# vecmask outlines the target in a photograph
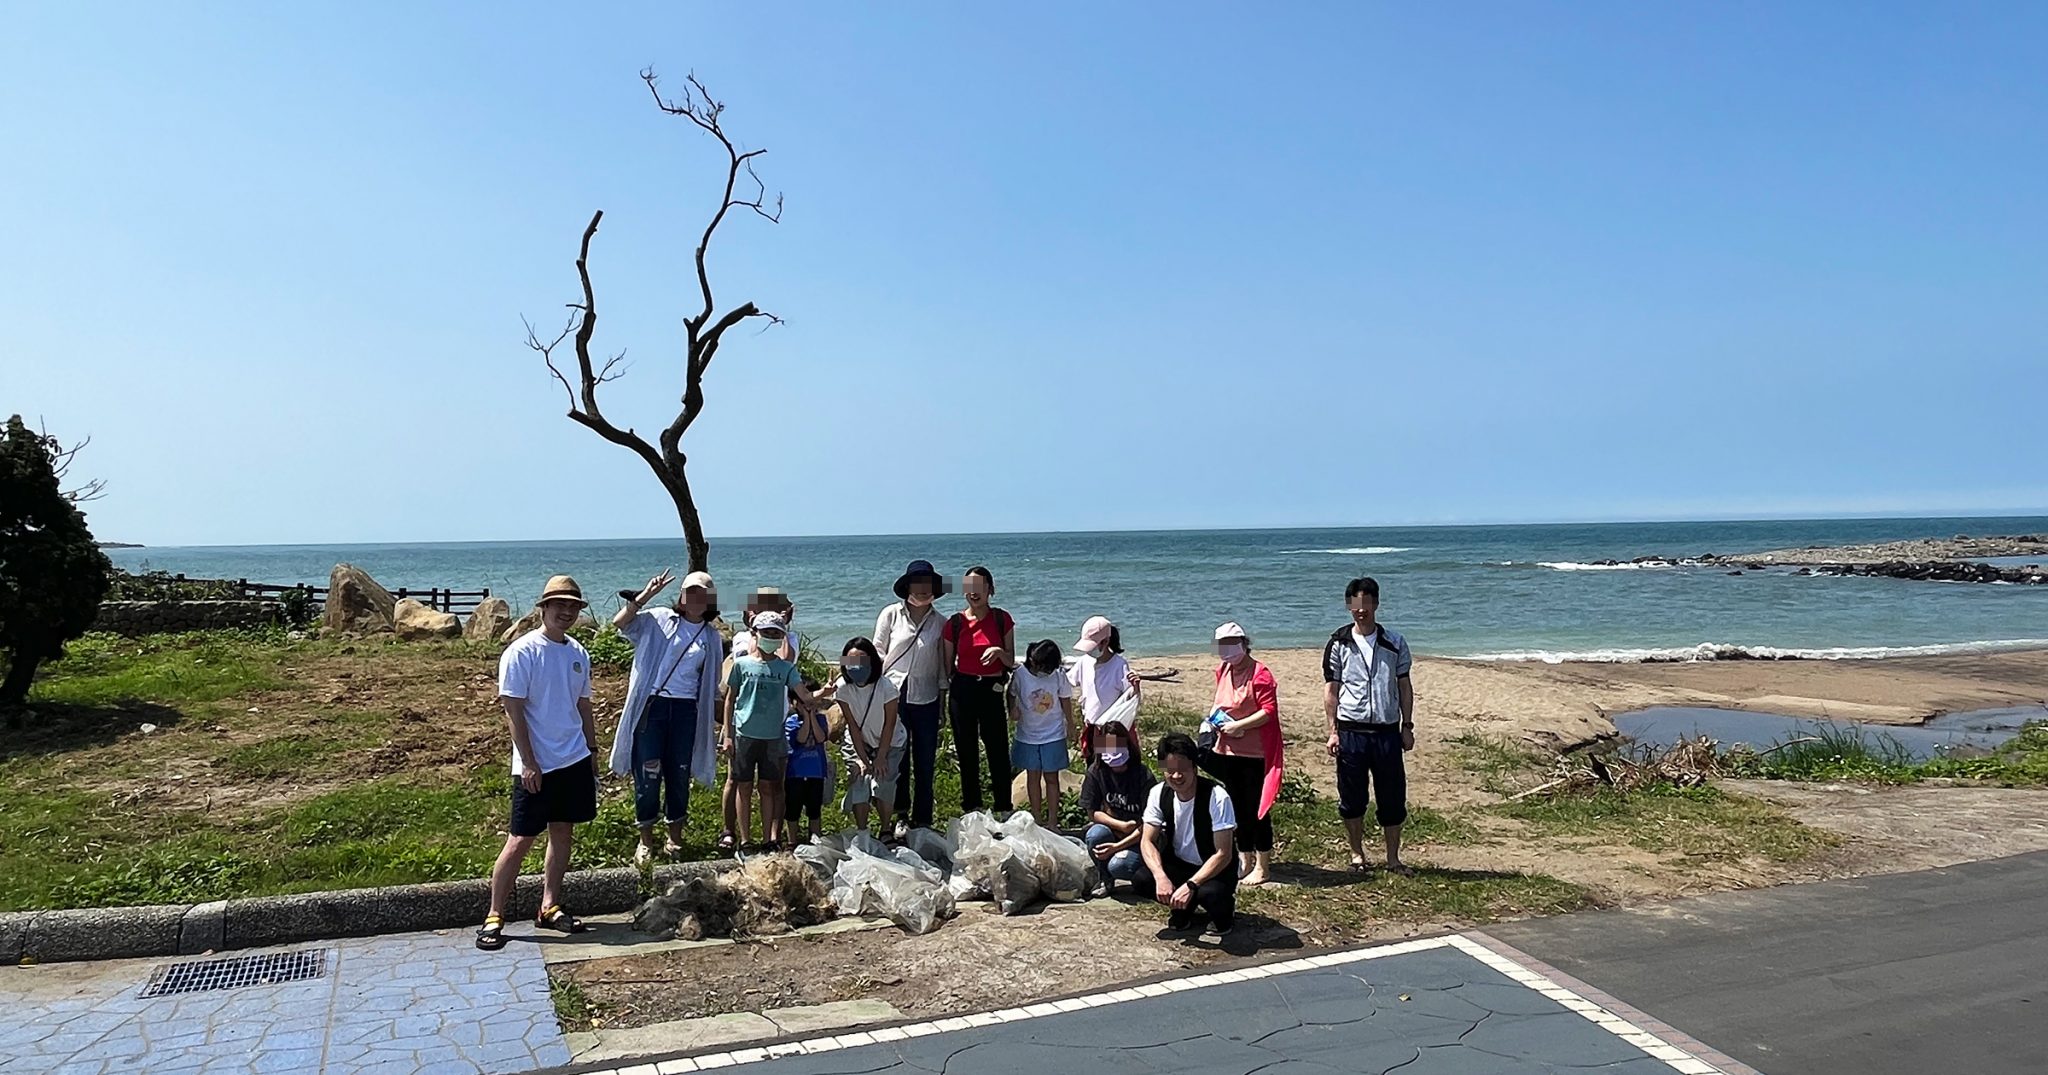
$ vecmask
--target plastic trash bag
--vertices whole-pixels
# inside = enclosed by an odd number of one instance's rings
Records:
[[[833,902],[840,913],[887,917],[909,933],[920,934],[930,932],[943,919],[955,913],[951,890],[922,872],[892,860],[872,856],[855,848],[835,872],[830,889]]]
[[[943,873],[949,874],[953,872],[953,862],[956,846],[945,835],[929,828],[916,828],[909,831],[905,841],[905,846],[916,853],[926,862]]]
[[[1140,697],[1135,689],[1127,689],[1110,706],[1105,709],[1100,717],[1091,723],[1097,727],[1110,721],[1119,721],[1127,728],[1134,726],[1140,707]]]
[[[795,857],[806,864],[823,879],[830,882],[840,864],[847,860],[848,855],[842,848],[834,846],[832,837],[823,837],[819,842],[802,844],[793,851]]]
[[[891,849],[889,858],[896,863],[913,870],[934,884],[943,884],[946,879],[946,873],[928,862],[916,852],[906,846]]]
[[[1038,826],[1029,813],[1017,812],[1001,826],[1005,841],[1015,857],[1026,863],[1038,882],[1038,893],[1048,900],[1059,902],[1072,902],[1084,898],[1095,872],[1092,858],[1081,843]]]
[[[978,811],[962,815],[949,823],[944,841],[951,847],[956,864],[964,855],[999,839],[1000,831],[994,819],[988,813]]]
[[[959,869],[974,888],[986,892],[1003,915],[1015,915],[1038,899],[1040,880],[1028,864],[1007,841],[997,840],[963,853],[959,861]]]

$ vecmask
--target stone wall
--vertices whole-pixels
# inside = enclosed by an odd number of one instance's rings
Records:
[[[267,626],[283,622],[282,608],[276,600],[197,600],[165,602],[111,601],[102,603],[92,629],[130,636],[212,629]]]

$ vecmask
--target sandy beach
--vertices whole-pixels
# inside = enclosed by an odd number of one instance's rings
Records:
[[[1725,661],[1656,663],[1490,662],[1419,657],[1414,666],[1419,747],[1468,733],[1507,736],[1544,749],[1566,749],[1615,732],[1609,716],[1654,705],[1689,705],[1910,725],[1946,712],[2048,703],[2048,649],[1997,653],[1857,660]],[[1322,749],[1320,652],[1309,649],[1256,650],[1278,680],[1287,738]],[[1211,699],[1213,658],[1205,655],[1134,659],[1133,664],[1144,676],[1179,670],[1173,681],[1148,683],[1145,690],[1170,701],[1205,710]]]

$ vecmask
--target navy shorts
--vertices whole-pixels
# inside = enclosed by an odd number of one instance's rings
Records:
[[[591,758],[587,756],[577,762],[542,774],[540,791],[528,793],[519,777],[513,777],[510,828],[513,836],[528,837],[541,835],[551,823],[581,823],[594,820],[597,810],[597,782]]]
[[[1336,761],[1340,817],[1347,820],[1364,817],[1372,792],[1378,796],[1377,821],[1383,828],[1402,824],[1407,816],[1405,768],[1400,729],[1394,725],[1366,730],[1354,730],[1339,724],[1339,751]]]

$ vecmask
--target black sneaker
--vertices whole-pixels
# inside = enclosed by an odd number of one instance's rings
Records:
[[[1227,924],[1219,925],[1211,921],[1202,932],[1202,936],[1207,939],[1221,940],[1230,936],[1234,929],[1234,921]]]
[[[1166,926],[1166,932],[1177,934],[1185,934],[1191,932],[1193,925],[1193,917],[1191,912],[1180,911],[1170,913]]]

